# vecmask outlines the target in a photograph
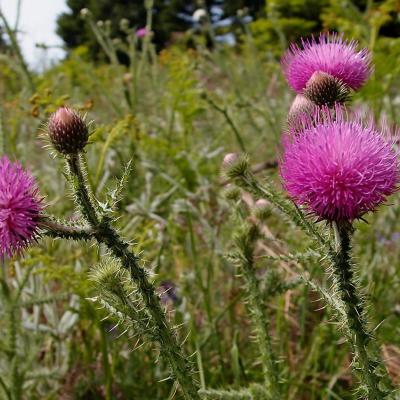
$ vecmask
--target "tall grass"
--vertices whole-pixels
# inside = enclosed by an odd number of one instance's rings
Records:
[[[41,190],[52,213],[73,223],[77,217],[69,188],[62,178],[63,162],[45,152],[39,132],[50,114],[60,105],[67,104],[83,111],[95,122],[87,152],[88,182],[101,206],[114,194],[116,226],[124,238],[135,239],[132,247],[150,271],[170,324],[177,328],[178,341],[193,367],[201,396],[210,399],[352,399],[358,382],[351,372],[351,354],[337,323],[338,303],[331,297],[329,278],[319,259],[332,238],[323,234],[321,226],[315,227],[286,200],[256,215],[254,202],[258,197],[274,200],[275,192],[270,189],[280,185],[275,165],[280,153],[280,137],[292,97],[285,83],[277,60],[255,46],[251,36],[238,49],[220,47],[211,53],[202,48],[186,51],[176,45],[156,55],[149,42],[143,54],[129,40],[124,48],[133,61],[128,69],[112,59],[109,65],[95,65],[87,60],[84,49],[77,49],[63,62],[27,83],[32,76],[23,64],[14,69],[6,62],[0,74],[0,134],[2,151],[28,164],[39,180]],[[46,239],[30,249],[24,257],[7,260],[2,264],[1,327],[5,334],[0,337],[0,384],[4,398],[46,398],[169,399],[182,397],[164,359],[159,356],[150,336],[140,336],[140,327],[130,326],[105,303],[91,301],[98,295],[98,285],[92,267],[105,259],[106,250],[86,244]],[[400,377],[399,305],[399,198],[397,193],[378,213],[367,216],[368,224],[357,223],[353,252],[359,266],[359,284],[366,289],[376,343],[395,384]],[[374,46],[376,71],[372,81],[353,100],[356,107],[370,106],[375,113],[395,123],[399,113],[399,43],[378,38]],[[247,194],[239,196],[219,173],[224,153],[244,150],[251,155],[251,163],[258,180],[251,173],[241,185]],[[245,243],[237,238],[256,221],[259,228],[256,241]],[[122,198],[113,191],[121,177],[125,184]],[[263,326],[268,334],[261,343],[257,331]],[[276,358],[271,360],[263,349],[272,347]],[[132,173],[124,175],[124,167],[132,160]],[[110,54],[114,54],[113,41],[106,41]],[[234,242],[232,232],[235,226],[240,227]],[[272,398],[264,390],[275,387]],[[133,30],[126,29],[131,41]],[[290,218],[281,217],[287,211]]]

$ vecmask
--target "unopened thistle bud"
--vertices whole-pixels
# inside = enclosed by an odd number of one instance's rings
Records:
[[[120,20],[120,29],[125,32],[129,30],[129,27],[130,23],[128,19],[124,18]]]
[[[319,71],[315,71],[307,83],[304,92],[304,96],[319,106],[325,106],[332,107],[336,103],[343,103],[349,98],[350,89],[342,80],[327,73]]]
[[[238,201],[240,198],[241,192],[239,188],[231,184],[228,184],[225,188],[223,194],[227,200],[236,201]]]
[[[239,156],[237,153],[229,153],[225,155],[223,161],[223,168],[226,168],[230,166],[236,162],[238,160]]]
[[[83,150],[88,141],[89,135],[88,128],[85,122],[80,115],[73,110],[67,107],[60,107],[50,118],[48,124],[48,131],[50,140],[55,149],[61,153],[66,155],[71,154],[75,154]]]
[[[224,156],[222,167],[222,171],[225,176],[230,179],[233,179],[244,174],[248,170],[249,166],[249,162],[247,156],[235,153],[229,153]]]
[[[264,199],[260,199],[255,202],[255,203],[252,211],[255,217],[259,219],[260,220],[264,220],[268,218],[271,214],[271,209],[270,211],[269,203]]]
[[[295,132],[299,130],[303,127],[305,118],[307,120],[309,116],[314,116],[318,108],[316,104],[312,101],[303,95],[301,94],[297,94],[291,106],[289,111],[287,120],[288,126],[290,130]]]

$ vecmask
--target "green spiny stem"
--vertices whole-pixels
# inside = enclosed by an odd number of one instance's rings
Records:
[[[256,333],[256,337],[258,342],[265,379],[274,400],[283,399],[279,375],[279,367],[275,357],[270,334],[269,335],[270,326],[268,317],[265,312],[264,297],[260,290],[258,280],[255,274],[253,253],[255,242],[258,236],[258,230],[256,226],[252,226],[247,229],[237,237],[236,242],[241,254],[241,260],[240,264],[245,282],[245,288],[248,297],[252,320]]]
[[[77,240],[89,240],[93,238],[94,233],[93,228],[89,227],[76,227],[65,225],[59,223],[46,216],[42,216],[41,220],[39,222],[39,226],[45,235],[50,237]]]
[[[97,227],[100,223],[100,221],[95,208],[92,203],[90,194],[89,193],[86,180],[82,170],[80,159],[80,155],[74,154],[67,158],[68,165],[72,176],[74,180],[73,184],[77,201],[81,209],[81,212],[83,216],[92,227]]]
[[[268,318],[265,316],[263,303],[263,299],[260,293],[257,280],[251,267],[244,267],[244,276],[246,283],[253,322],[255,327],[263,364],[264,373],[270,385],[273,398],[278,400],[282,398],[280,387],[278,367],[274,354],[272,346],[271,338],[268,333],[270,328]]]
[[[266,398],[271,398],[267,393],[262,385],[257,384],[253,384],[248,388],[244,388],[228,390],[204,389],[200,390],[200,394],[203,400],[263,400]]]
[[[250,391],[246,389],[238,390],[220,390],[206,389],[200,391],[201,398],[205,400],[253,400],[253,397]]]
[[[336,242],[336,246],[335,253],[331,256],[334,275],[341,298],[345,306],[346,319],[356,360],[360,367],[361,378],[366,387],[369,400],[379,400],[385,398],[386,394],[380,390],[379,384],[382,378],[375,373],[376,369],[380,363],[378,359],[372,359],[367,350],[371,340],[371,336],[367,326],[363,302],[360,296],[357,292],[357,288],[354,282],[354,276],[350,253],[351,249],[351,234],[352,228],[350,224],[346,223],[333,223]]]
[[[17,348],[17,311],[12,303],[12,298],[9,305],[8,316],[9,331],[8,334],[8,345],[10,368],[10,387],[13,400],[20,400],[22,395],[21,390],[21,385],[19,377],[19,366]]]
[[[177,338],[168,323],[165,312],[162,309],[153,284],[149,281],[147,271],[139,265],[138,258],[129,249],[129,244],[121,239],[117,232],[111,227],[108,220],[100,221],[89,194],[81,167],[79,157],[75,155],[68,158],[68,163],[70,170],[74,177],[74,187],[76,194],[77,201],[79,204],[83,215],[87,221],[95,230],[94,236],[98,242],[106,245],[115,257],[121,260],[121,265],[130,272],[131,279],[137,285],[143,300],[155,326],[161,353],[167,360],[174,375],[180,384],[183,393],[186,399],[195,400],[200,399],[197,386],[193,378],[193,372],[190,364],[183,354],[182,348],[178,342]]]
[[[133,253],[128,250],[128,244],[121,240],[121,239],[113,229],[108,226],[102,226],[96,237],[99,242],[104,244],[110,249],[114,256],[120,259],[124,267],[129,270],[132,280],[136,283],[138,287],[144,302],[152,318],[154,324],[158,332],[157,336],[160,343],[161,352],[165,355],[169,362],[173,373],[179,381],[182,390],[186,398],[191,399],[198,399],[197,387],[192,378],[193,373],[189,363],[182,354],[182,348],[178,343],[175,335],[170,328],[166,318],[165,314],[160,305],[159,299],[156,294],[154,286],[149,282],[147,271],[139,266],[137,257]]]

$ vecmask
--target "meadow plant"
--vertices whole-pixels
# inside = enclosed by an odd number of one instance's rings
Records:
[[[352,221],[361,218],[366,213],[374,210],[385,201],[387,197],[397,191],[400,175],[397,151],[394,150],[393,142],[375,127],[372,122],[366,125],[356,118],[349,121],[345,120],[340,108],[337,108],[335,118],[326,110],[323,120],[315,122],[292,140],[288,137],[284,137],[284,151],[281,163],[281,175],[284,186],[292,199],[300,206],[304,206],[320,220],[324,220],[330,223],[334,231],[335,239],[335,249],[331,257],[336,290],[346,307],[346,322],[355,355],[354,366],[360,373],[370,399],[379,399],[384,393],[380,386],[381,377],[378,372],[379,360],[370,357],[367,349],[371,337],[366,318],[364,303],[354,279],[354,268],[350,253],[351,248],[350,241],[353,232]]]
[[[111,210],[113,206],[109,203],[100,209],[99,205],[88,185],[82,152],[88,140],[88,127],[81,116],[73,110],[63,107],[52,115],[47,126],[50,141],[56,150],[65,158],[67,179],[71,185],[75,201],[83,219],[78,225],[64,224],[54,218],[41,213],[42,209],[35,182],[29,173],[23,170],[18,163],[11,164],[6,157],[1,160],[0,170],[1,200],[0,204],[1,226],[1,254],[11,256],[15,253],[20,253],[38,233],[52,237],[79,240],[96,240],[99,246],[105,246],[109,251],[111,257],[96,268],[91,277],[99,289],[100,304],[120,319],[129,318],[131,322],[142,327],[144,332],[151,332],[151,337],[160,344],[160,353],[164,356],[171,368],[171,374],[180,384],[182,392],[187,399],[198,399],[197,386],[194,380],[191,364],[184,355],[175,333],[169,325],[166,314],[161,305],[156,291],[138,257],[129,250],[129,245],[112,226]],[[125,312],[118,311],[118,307],[108,303],[110,296],[106,293],[113,293],[112,299],[117,300],[125,306]],[[138,311],[133,304],[137,305],[132,298],[137,291],[145,311]],[[132,306],[132,310],[126,311],[127,304]]]
[[[54,149],[61,153],[66,155],[71,154],[76,154],[84,149],[88,141],[89,135],[88,128],[84,121],[76,112],[69,108],[65,107],[61,107],[49,118],[48,127],[49,138]]]
[[[395,394],[380,356],[368,319],[364,297],[355,277],[355,266],[351,254],[351,237],[354,231],[353,221],[362,218],[364,214],[373,211],[398,189],[400,169],[395,144],[396,140],[386,127],[378,129],[371,120],[364,122],[359,115],[347,115],[341,105],[347,98],[348,91],[359,89],[371,73],[370,55],[367,49],[356,52],[356,42],[344,40],[342,36],[321,34],[318,40],[302,41],[302,48],[292,45],[281,61],[289,85],[298,93],[289,113],[289,130],[282,136],[283,152],[280,162],[280,173],[283,186],[289,195],[288,199],[269,183],[260,184],[250,170],[247,156],[228,154],[224,160],[225,175],[240,187],[259,199],[265,199],[292,223],[305,231],[313,240],[316,249],[327,254],[319,260],[328,266],[334,284],[329,291],[310,283],[332,307],[339,320],[353,351],[352,366],[360,381],[358,393],[360,397],[373,400],[394,398]],[[250,231],[241,238],[241,244],[251,242],[253,235]],[[328,230],[321,230],[317,223],[325,220]],[[257,331],[258,341],[263,336]],[[270,353],[270,360],[274,360],[274,355]]]
[[[130,335],[156,343],[160,354],[169,366],[171,378],[177,382],[185,399],[222,399],[276,400],[289,398],[289,369],[278,344],[274,316],[270,302],[274,296],[283,294],[304,282],[319,293],[329,306],[338,320],[353,353],[352,366],[359,379],[358,395],[369,400],[394,399],[395,393],[379,353],[379,349],[366,310],[366,301],[358,282],[357,272],[351,253],[351,239],[355,229],[355,222],[384,203],[397,189],[400,177],[398,155],[388,129],[379,129],[370,121],[365,122],[360,116],[345,115],[342,104],[349,99],[350,92],[360,89],[371,73],[371,56],[367,49],[356,51],[357,43],[335,34],[323,34],[318,38],[302,42],[302,47],[293,44],[281,60],[285,75],[296,96],[288,115],[288,128],[282,138],[283,147],[279,170],[285,194],[276,188],[271,179],[261,183],[256,177],[247,155],[228,153],[223,162],[224,185],[230,181],[225,193],[235,217],[232,251],[225,258],[235,265],[242,285],[258,352],[256,363],[262,365],[262,382],[247,382],[246,387],[237,386],[208,389],[205,382],[201,351],[216,327],[221,316],[242,297],[238,296],[215,319],[209,317],[208,336],[197,345],[200,386],[197,382],[191,359],[184,352],[176,330],[171,326],[165,306],[167,294],[175,289],[174,282],[166,281],[156,289],[151,276],[130,242],[124,239],[116,227],[118,205],[129,178],[130,163],[126,168],[118,184],[103,201],[91,188],[85,152],[90,141],[90,126],[78,112],[63,106],[50,116],[46,129],[51,147],[65,163],[65,177],[71,189],[79,219],[63,220],[47,214],[34,179],[20,164],[3,157],[0,161],[0,257],[4,259],[21,254],[28,245],[42,236],[75,241],[89,241],[96,244],[102,257],[101,262],[91,268],[89,278],[97,292],[89,300],[103,308],[120,329],[119,336]],[[302,230],[310,240],[305,250],[286,254],[260,255],[263,242],[276,242],[264,223],[277,215],[293,228]],[[131,111],[135,111],[139,92],[137,85],[149,53],[136,62],[136,30],[124,26],[130,40],[131,72],[124,84],[128,86],[127,103]],[[20,378],[16,354],[17,340],[14,333],[17,322],[16,307],[19,295],[9,301],[11,382],[14,394],[0,381],[11,399],[21,398],[21,386],[16,384]],[[82,12],[115,68],[119,67],[114,44],[107,33],[107,26],[95,24],[88,10]],[[265,261],[284,261],[295,265],[296,277],[288,282],[274,271],[260,266]],[[329,271],[333,284],[330,289],[313,280],[310,272],[303,266],[311,261]],[[240,149],[245,150],[245,141],[226,108],[222,108],[206,96],[209,105],[222,115],[234,133]],[[207,297],[209,289],[195,266],[209,314],[212,307]],[[191,248],[197,263],[193,228],[190,220]],[[167,137],[169,144],[175,121],[172,115]],[[250,194],[254,203],[251,210],[243,205]],[[151,15],[149,11],[145,30],[151,32]],[[143,35],[144,47],[149,47],[150,35]],[[147,1],[147,9],[151,10],[153,2]],[[170,300],[175,304],[176,296],[171,294]],[[108,386],[108,399],[112,390]]]

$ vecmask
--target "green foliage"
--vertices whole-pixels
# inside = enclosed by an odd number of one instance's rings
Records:
[[[127,20],[128,24],[136,29],[146,26],[147,21],[145,0],[120,0],[116,1],[104,0],[66,0],[69,11],[60,15],[57,22],[58,26],[57,31],[69,49],[73,49],[83,45],[88,48],[92,59],[103,59],[104,55],[101,51],[101,46],[88,25],[82,20],[80,12],[86,8],[90,11],[95,21],[102,21],[108,23],[107,29],[109,34],[112,38],[125,39],[125,34],[120,28],[121,19]],[[214,5],[221,7],[225,17],[235,15],[238,9],[248,7],[250,12],[255,16],[262,8],[264,0],[242,0],[221,2],[210,0],[203,1],[193,0],[189,1],[177,0],[170,1],[156,0],[153,3],[153,21],[152,28],[154,32],[153,40],[159,50],[163,48],[175,35],[188,30],[192,27],[191,17],[195,10],[203,5],[210,11]],[[123,62],[127,61],[125,57],[120,55]]]
[[[398,36],[400,25],[397,17],[398,9],[398,2],[394,0],[369,1],[365,0],[356,1],[346,0],[282,0],[266,2],[266,17],[258,19],[250,25],[256,45],[260,48],[273,49],[274,53],[278,58],[289,42],[298,41],[300,37],[307,37],[313,34],[317,34],[322,30],[332,30],[346,33],[348,37],[358,37],[364,45],[374,48],[378,36],[394,38]]]
[[[281,46],[271,18],[285,18],[296,27],[284,39],[318,29],[320,22],[343,30],[369,46],[375,11],[356,17],[331,2],[320,18],[297,14],[305,2],[291,2],[293,13],[269,14],[268,39],[253,46],[259,35],[243,37],[240,48],[230,49],[221,46],[211,53],[201,48],[190,52],[172,46],[157,55],[151,51],[131,53],[134,67],[92,63],[88,47],[76,47],[66,60],[34,78],[36,90],[32,97],[14,59],[2,57],[0,73],[2,151],[28,165],[36,176],[49,211],[61,218],[51,222],[88,228],[74,208],[70,190],[62,178],[63,159],[49,157],[37,135],[43,123],[58,106],[66,103],[88,114],[88,120],[94,120],[90,142],[86,150],[89,183],[98,201],[99,215],[112,212],[113,223],[140,256],[185,353],[190,355],[204,398],[266,398],[258,346],[253,340],[252,314],[244,301],[248,296],[236,262],[224,256],[232,250],[233,226],[258,222],[263,229],[254,249],[254,267],[260,293],[270,320],[270,331],[282,376],[286,399],[353,399],[357,381],[350,376],[351,352],[337,323],[346,310],[332,293],[324,257],[333,237],[320,235],[327,227],[303,216],[281,192],[276,165],[280,150],[280,136],[292,98],[275,59]],[[21,300],[11,307],[3,285],[0,303],[0,398],[6,397],[12,382],[29,399],[73,398],[78,399],[183,399],[170,377],[168,365],[161,357],[156,363],[150,324],[145,331],[132,323],[144,303],[126,284],[126,271],[109,258],[105,247],[95,248],[93,239],[77,243],[48,238],[31,248],[23,257],[8,260],[2,273],[13,299],[19,291]],[[359,284],[368,294],[370,325],[395,383],[398,379],[400,343],[398,325],[400,256],[398,242],[400,205],[398,193],[376,213],[367,217],[368,224],[359,221],[353,243]],[[383,24],[374,44],[375,75],[354,100],[356,105],[370,106],[377,117],[386,116],[390,124],[399,119],[399,40],[389,36]],[[239,191],[228,186],[226,174],[221,178],[223,154],[241,151],[238,133],[250,158],[240,165],[233,177],[247,176]],[[253,202],[259,198],[269,199],[268,212],[256,214]],[[109,267],[115,272],[99,285],[90,279],[96,271],[107,277]],[[127,309],[126,303],[135,302],[139,307]],[[373,1],[373,11],[385,3]],[[317,13],[318,4],[306,10]],[[305,25],[294,18],[306,19]],[[359,2],[361,14],[366,8]]]

